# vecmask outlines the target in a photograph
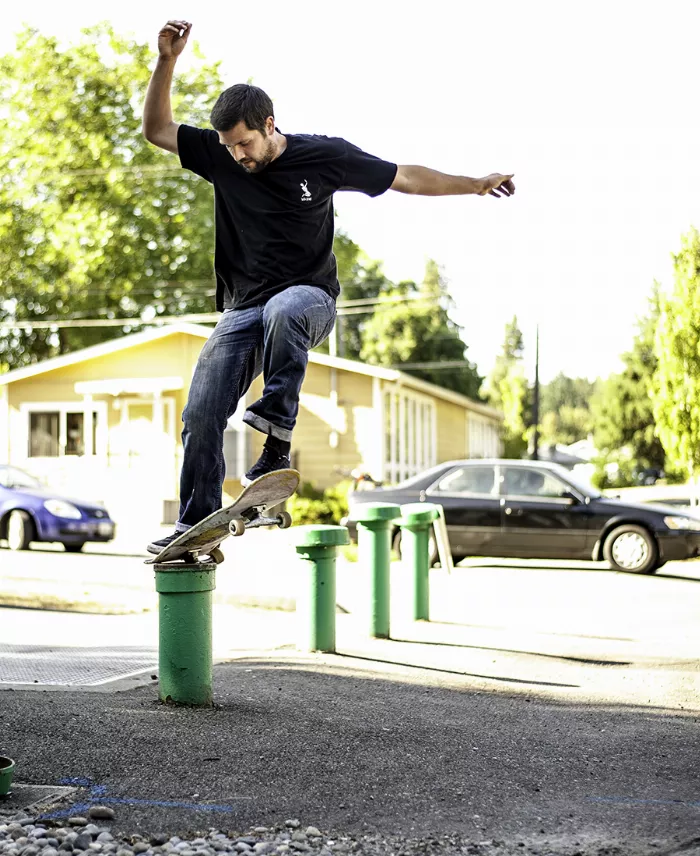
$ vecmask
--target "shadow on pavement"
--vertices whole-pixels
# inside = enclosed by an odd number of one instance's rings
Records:
[[[455,648],[498,652],[499,653],[510,653],[556,660],[560,660],[590,665],[611,666],[628,666],[633,664],[629,661],[605,660],[564,655],[558,655],[520,649],[514,649],[490,646],[483,646],[464,643],[442,642],[433,640],[413,639],[397,637],[392,635],[390,638],[393,642]],[[433,627],[438,622],[432,622]]]
[[[332,835],[375,833],[407,837],[457,835],[465,846],[486,840],[502,842],[500,853],[599,853],[593,845],[624,843],[615,853],[641,853],[697,836],[697,759],[688,747],[698,743],[697,716],[665,707],[587,703],[566,698],[566,687],[555,700],[501,688],[475,690],[464,676],[402,667],[391,672],[348,657],[292,658],[248,657],[214,667],[215,708],[200,710],[160,705],[154,687],[108,695],[2,692],[3,749],[17,761],[17,782],[56,783],[75,776],[88,785],[72,799],[83,811],[90,802],[112,803],[118,813],[110,828],[113,834],[166,832],[177,835],[212,827],[245,831],[254,825],[270,826],[295,817]],[[453,847],[429,852],[471,852]]]

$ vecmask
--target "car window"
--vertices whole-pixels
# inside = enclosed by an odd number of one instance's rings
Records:
[[[35,488],[40,487],[40,483],[32,476],[18,469],[11,467],[4,467],[0,469],[0,485],[9,488]]]
[[[561,498],[570,494],[571,487],[555,476],[545,471],[521,467],[501,467],[501,479],[500,494],[506,496],[553,498]]]
[[[478,466],[476,467],[462,467],[451,471],[432,488],[433,491],[446,493],[493,494],[495,481],[495,468],[488,466]]]

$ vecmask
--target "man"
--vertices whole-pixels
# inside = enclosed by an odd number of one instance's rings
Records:
[[[224,313],[200,354],[182,419],[184,455],[180,486],[180,511],[175,533],[148,545],[155,554],[183,532],[220,507],[224,474],[223,431],[253,379],[263,371],[265,384],[262,397],[246,409],[243,421],[267,436],[260,460],[242,478],[243,485],[270,471],[290,466],[291,439],[310,350],[320,344],[332,331],[339,287],[332,247],[334,228],[333,192],[353,189],[375,197],[389,190],[422,195],[486,194],[510,196],[515,191],[511,175],[494,174],[480,179],[447,175],[419,166],[398,166],[367,154],[341,139],[319,136],[282,134],[275,125],[272,101],[260,88],[240,84],[223,91],[211,113],[212,130],[201,130],[174,122],[171,109],[170,90],[176,60],[186,45],[192,24],[172,19],[161,29],[158,39],[159,57],[147,91],[142,128],[147,141],[179,155],[182,165],[214,184],[216,224],[215,270],[217,283],[216,306]]]

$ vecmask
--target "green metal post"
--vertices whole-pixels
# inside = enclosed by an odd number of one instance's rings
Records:
[[[304,581],[297,598],[297,609],[300,625],[299,649],[307,651],[336,652],[336,624],[335,620],[336,598],[336,559],[338,546],[350,543],[346,527],[326,525],[296,526],[292,531],[295,542],[295,548],[303,563]]]
[[[159,693],[161,701],[193,706],[211,706],[213,701],[212,681],[212,592],[215,587],[215,562],[206,564],[175,566],[164,564],[155,564],[156,589],[159,594]]]
[[[429,620],[429,533],[434,521],[439,515],[438,507],[429,503],[415,503],[401,506],[401,518],[399,522],[402,531],[401,542],[402,560],[404,564],[413,574],[413,620]]]
[[[15,762],[11,758],[4,756],[0,756],[0,796],[8,796],[11,792],[11,788],[15,767]]]
[[[377,638],[390,638],[390,560],[392,521],[400,516],[400,506],[387,503],[362,503],[358,509],[357,525],[358,533],[358,551],[360,562],[370,570],[370,636]]]

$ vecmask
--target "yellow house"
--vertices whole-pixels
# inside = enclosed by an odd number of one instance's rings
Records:
[[[10,463],[31,472],[55,488],[75,495],[104,500],[115,518],[136,515],[173,519],[182,454],[180,417],[199,352],[212,329],[183,322],[128,335],[0,376],[0,463]],[[398,372],[312,351],[300,401],[300,409],[292,447],[293,465],[300,469],[303,479],[322,489],[341,480],[341,473],[358,468],[385,482],[395,482],[436,463],[455,458],[497,456],[501,451],[501,413],[466,397]],[[259,454],[265,437],[241,422],[246,405],[260,397],[263,379],[258,377],[228,425],[224,439],[227,479],[224,489],[235,494],[240,488],[238,480]]]

